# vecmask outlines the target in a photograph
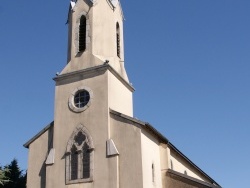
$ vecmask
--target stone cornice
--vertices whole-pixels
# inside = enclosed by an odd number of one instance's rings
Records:
[[[104,65],[99,65],[97,66],[84,69],[77,71],[72,72],[63,74],[53,78],[53,80],[57,82],[65,80],[74,78],[80,75],[86,75],[100,73],[104,71],[108,70],[120,81],[132,92],[136,91],[135,90],[131,84],[129,83],[123,78],[120,75],[113,67],[108,64],[102,64]]]
[[[170,169],[168,169],[166,173],[168,173],[165,175],[171,176],[171,177],[179,180],[183,182],[188,183],[188,182],[196,185],[197,186],[201,186],[205,188],[205,187],[208,188],[221,188],[221,186],[217,184],[213,184],[205,182],[200,180],[184,174],[178,172]]]

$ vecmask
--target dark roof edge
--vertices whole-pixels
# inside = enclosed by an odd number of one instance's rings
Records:
[[[174,175],[178,177],[186,179],[196,183],[200,184],[209,188],[219,188],[218,185],[216,185],[209,183],[203,181],[189,176],[178,172],[171,169],[168,169],[167,172],[167,174]]]
[[[188,162],[194,167],[207,178],[212,182],[218,186],[216,187],[222,187],[208,175],[196,165],[187,157],[179,150],[170,142],[167,144],[174,150]]]
[[[196,165],[187,157],[179,150],[164,136],[152,126],[148,123],[144,122],[140,120],[126,115],[111,109],[110,108],[110,113],[121,117],[131,121],[135,123],[137,123],[141,125],[141,127],[147,130],[148,130],[159,139],[159,141],[166,144],[170,147],[181,156],[185,160],[189,163],[197,170],[212,182],[218,186],[218,187],[222,187],[208,175],[203,171]]]
[[[111,113],[118,116],[122,117],[135,123],[139,123],[137,124],[142,125],[144,126],[146,123],[135,118],[129,116],[116,111],[111,109],[109,109],[110,113]]]
[[[50,128],[54,125],[54,121],[53,121],[45,127],[33,137],[23,145],[25,148],[29,148],[29,145],[39,137]]]

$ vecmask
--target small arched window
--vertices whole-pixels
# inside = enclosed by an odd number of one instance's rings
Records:
[[[117,55],[120,59],[120,29],[118,21],[116,24],[116,43],[117,51]]]
[[[187,175],[187,171],[185,169],[184,174]]]
[[[86,18],[83,14],[80,19],[79,32],[79,52],[81,52],[85,51],[86,47]]]
[[[69,141],[68,141],[66,157],[66,182],[67,184],[72,183],[87,182],[92,181],[92,177],[93,163],[92,165],[93,157],[93,145],[92,140],[88,133],[87,129],[81,125],[79,125],[73,133]]]
[[[155,182],[155,168],[153,163],[152,166],[152,182]]]

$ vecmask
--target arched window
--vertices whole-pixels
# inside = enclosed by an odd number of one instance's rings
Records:
[[[153,163],[152,166],[152,182],[155,182],[155,168]]]
[[[117,55],[120,59],[120,29],[118,21],[116,24],[116,43],[117,51]]]
[[[79,125],[73,133],[70,138],[68,142],[66,156],[66,183],[69,184],[71,183],[86,182],[92,181],[92,177],[93,163],[92,165],[93,157],[93,145],[92,140],[87,130],[84,126],[80,125]]]
[[[86,47],[86,18],[83,14],[80,19],[79,32],[79,52],[81,52],[85,51]]]
[[[187,175],[187,171],[185,169],[184,174]]]

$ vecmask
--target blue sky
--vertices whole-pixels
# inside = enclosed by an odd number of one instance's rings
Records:
[[[134,116],[150,123],[161,132],[178,148],[196,164],[222,186],[226,188],[242,188],[247,187],[250,174],[250,73],[250,1],[244,0],[192,0],[128,1],[122,0],[123,9],[125,16],[125,64],[130,80],[136,89],[134,96]],[[0,164],[4,165],[10,162],[13,158],[17,158],[22,169],[27,169],[28,151],[22,145],[45,126],[53,120],[54,96],[54,83],[52,79],[56,72],[60,72],[66,63],[67,37],[67,25],[65,25],[69,3],[69,0],[41,1],[27,1],[14,0],[0,2],[0,59],[1,63],[0,76],[1,91],[0,96],[1,137],[0,148]]]

